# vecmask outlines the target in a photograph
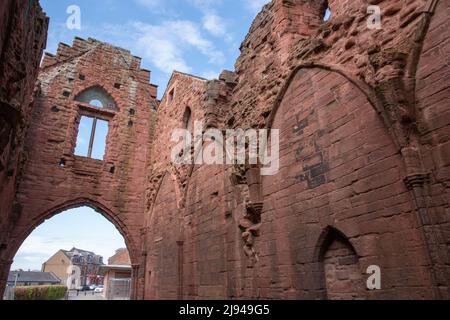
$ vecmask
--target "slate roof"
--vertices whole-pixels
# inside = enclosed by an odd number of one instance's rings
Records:
[[[72,249],[68,251],[66,250],[62,250],[67,256],[71,257],[75,255],[78,256],[86,256],[90,255],[95,256],[95,253],[94,253],[90,251],[74,248],[72,248]]]
[[[17,280],[18,283],[23,283],[27,282],[32,283],[51,283],[58,284],[62,281],[52,273],[50,272],[25,271],[11,271],[8,276],[8,282],[10,282],[14,283],[16,278],[16,274],[20,274]]]
[[[74,247],[70,250],[61,250],[67,257],[73,261],[73,258],[82,259],[81,263],[85,262],[103,265],[103,257],[94,253],[94,252],[89,251],[80,249]],[[87,259],[89,258],[90,256],[92,260]]]

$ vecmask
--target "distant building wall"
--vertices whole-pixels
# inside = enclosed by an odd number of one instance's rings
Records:
[[[131,262],[128,250],[125,248],[121,248],[116,251],[116,254],[108,259],[108,264],[111,265],[131,265]]]
[[[42,271],[45,272],[51,272],[55,274],[61,281],[62,285],[67,285],[67,280],[69,276],[68,271],[72,264],[70,260],[62,251],[59,251],[43,264]]]

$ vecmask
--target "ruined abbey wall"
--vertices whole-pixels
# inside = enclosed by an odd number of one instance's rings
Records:
[[[151,133],[156,114],[156,87],[150,84],[150,72],[140,68],[140,58],[134,57],[127,51],[91,39],[87,40],[76,38],[72,46],[61,44],[56,55],[46,55],[39,76],[37,86],[38,90],[24,152],[28,159],[15,197],[20,206],[8,240],[10,253],[15,252],[34,228],[54,215],[71,208],[87,205],[98,211],[115,224],[125,238],[133,265],[139,265],[141,257],[140,237],[144,219],[145,171],[150,154],[149,149],[152,139]],[[81,116],[95,117],[109,122],[104,160],[74,155],[79,130],[91,130],[79,127]],[[115,105],[96,108],[80,98],[86,92],[94,96],[103,93],[111,98]]]
[[[204,128],[267,128],[280,130],[280,172],[273,176],[261,177],[257,166],[175,166],[168,162],[170,148],[154,154],[148,196],[151,204],[146,213],[150,219],[166,208],[171,214],[165,225],[148,222],[151,232],[146,244],[148,254],[157,246],[167,248],[158,258],[147,257],[146,283],[158,282],[158,286],[145,286],[146,298],[174,298],[176,293],[183,298],[346,299],[448,298],[448,178],[448,75],[448,36],[448,3],[441,1],[330,1],[331,17],[326,23],[322,21],[327,1],[273,1],[257,16],[242,46],[234,73],[224,72],[219,79],[205,84],[203,95],[186,94],[178,101],[175,93],[186,88],[192,79],[169,83],[170,91],[174,87],[175,99],[169,104],[165,95],[158,110],[158,124],[163,123],[164,132],[178,128],[190,99],[204,110],[197,119],[204,121]],[[366,289],[367,269],[372,264],[382,269],[383,290],[371,291]],[[371,4],[379,5],[383,13],[381,30],[368,29],[366,7]],[[179,257],[178,268],[171,268],[168,282],[156,272],[174,261],[173,255]],[[172,225],[175,198],[180,225]],[[173,146],[167,134],[160,144]],[[158,289],[163,287],[171,292],[165,295]]]

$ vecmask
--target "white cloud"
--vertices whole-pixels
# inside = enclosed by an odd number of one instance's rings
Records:
[[[245,0],[246,4],[248,9],[255,13],[261,11],[264,5],[270,2],[269,0]]]
[[[47,259],[61,249],[69,250],[74,246],[80,249],[88,250],[104,256],[105,259],[113,255],[116,249],[123,243],[123,239],[112,239],[100,236],[100,237],[93,236],[88,239],[78,239],[74,240],[45,238],[41,236],[30,235],[21,246],[19,253],[29,258],[31,257],[29,256],[36,257],[35,255],[43,255],[47,256]]]
[[[169,39],[165,39],[161,37],[161,34],[155,34],[150,30],[159,29],[159,27],[151,26],[139,26],[144,31],[137,41],[138,50],[144,53],[145,56],[150,59],[153,64],[159,69],[164,72],[169,73],[174,70],[178,70],[182,72],[191,72],[191,68],[187,64],[183,57],[183,52],[175,43]]]
[[[215,37],[219,37],[223,38],[226,43],[229,44],[233,42],[234,38],[228,31],[228,24],[223,18],[212,11],[208,11],[204,13],[202,21],[202,27]]]
[[[154,9],[160,7],[163,3],[163,1],[161,0],[135,0],[137,3],[141,5],[150,9]]]
[[[203,14],[202,23],[202,27],[215,37],[223,37],[227,43],[232,43],[233,39],[232,35],[228,33],[228,27],[225,21],[221,16],[217,14],[217,7],[222,4],[222,0],[185,0],[190,4],[200,10]]]
[[[194,63],[202,62],[204,69],[220,69],[227,61],[224,49],[220,48],[223,40],[229,48],[233,46],[238,47],[228,29],[232,25],[217,12],[218,6],[223,0],[183,0],[200,11],[200,21],[195,21],[177,18],[177,14],[168,14],[176,9],[172,8],[172,2],[165,0],[133,0],[143,8],[147,8],[161,17],[158,22],[141,21],[133,20],[121,25],[108,22],[95,25],[84,23],[82,32],[78,36],[95,38],[101,41],[106,41],[120,47],[128,49],[135,55],[141,56],[145,61],[151,63],[152,67],[168,76],[174,70],[189,73],[196,73],[193,69]],[[54,31],[49,37],[49,47],[55,51],[59,41],[71,42],[75,34],[60,35]],[[220,41],[217,45],[213,42]]]
[[[221,17],[213,13],[209,13],[204,15],[203,20],[203,25],[204,29],[205,29],[215,36],[222,36],[226,34],[226,32],[227,28],[225,23]]]
[[[32,263],[37,263],[41,262],[41,257],[37,256],[26,256],[22,258],[25,258],[23,259]]]
[[[144,56],[150,59],[155,66],[163,72],[170,73],[174,70],[185,72],[193,72],[185,60],[184,55],[185,51],[191,48],[195,49],[208,58],[209,63],[220,65],[225,63],[225,57],[223,53],[215,48],[214,44],[204,37],[201,32],[198,25],[191,21],[183,20],[174,20],[172,21],[166,21],[159,25],[152,25],[139,22],[133,23],[133,26],[137,32],[137,50],[143,53]]]

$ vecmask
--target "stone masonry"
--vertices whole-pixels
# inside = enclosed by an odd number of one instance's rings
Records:
[[[32,9],[33,36],[16,35],[34,43],[35,51],[25,50],[22,57],[30,71],[21,86],[12,88],[13,80],[0,74],[3,119],[15,119],[15,110],[26,110],[22,126],[29,127],[25,140],[22,130],[15,154],[10,152],[10,131],[16,122],[0,127],[1,155],[17,170],[5,181],[7,169],[0,167],[0,231],[0,281],[4,277],[18,248],[35,227],[52,216],[70,208],[87,205],[104,215],[118,228],[126,240],[133,269],[133,299],[450,299],[450,62],[450,1],[441,0],[351,0],[272,0],[256,18],[243,44],[234,71],[224,71],[217,80],[211,81],[174,71],[161,102],[157,100],[157,86],[150,84],[150,71],[140,69],[140,59],[123,49],[92,39],[75,39],[72,45],[60,44],[56,55],[45,54],[39,73],[31,109],[33,70],[44,42],[47,20]],[[201,121],[203,129],[278,129],[280,133],[280,171],[272,176],[262,176],[260,165],[175,165],[171,160],[173,130],[192,127],[193,121]],[[109,131],[103,161],[74,155],[80,120],[83,115],[108,122]],[[382,29],[368,29],[368,4],[382,7]],[[368,266],[380,266],[382,289],[367,290]],[[98,109],[85,98],[103,97],[107,107]],[[18,13],[0,6],[0,13],[14,20]],[[4,38],[16,34],[5,32],[2,24],[0,49],[4,57]],[[2,98],[16,92],[21,98],[17,100]],[[330,20],[322,21],[328,6],[331,12]],[[0,61],[3,70],[12,57]],[[18,76],[13,69],[8,74]]]

